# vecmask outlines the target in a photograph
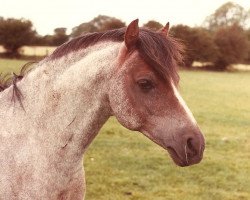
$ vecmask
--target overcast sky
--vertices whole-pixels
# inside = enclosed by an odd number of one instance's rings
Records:
[[[86,22],[101,14],[115,17],[120,19],[128,24],[131,21],[136,18],[139,18],[141,25],[152,19],[156,20],[164,24],[168,21],[172,24],[185,24],[191,26],[199,25],[204,21],[205,17],[211,14],[220,6],[229,0],[39,0],[41,1],[33,0],[0,0],[0,16],[7,18],[9,17],[30,19],[32,21],[37,32],[42,35],[48,34],[52,34],[54,29],[58,27],[66,27],[70,33],[72,28],[84,22]],[[247,9],[250,9],[250,0],[232,0]]]

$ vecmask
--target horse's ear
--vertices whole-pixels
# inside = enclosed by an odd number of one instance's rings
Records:
[[[169,21],[164,27],[159,30],[159,32],[160,32],[165,35],[168,36],[169,30],[169,25],[170,27],[169,23]]]
[[[125,33],[125,39],[124,37],[125,43],[127,48],[130,49],[135,45],[138,40],[139,36],[139,31],[138,22],[139,20],[137,19],[133,21],[128,25],[128,26]]]

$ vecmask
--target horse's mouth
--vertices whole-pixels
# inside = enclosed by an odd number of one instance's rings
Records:
[[[180,146],[179,149],[176,149],[172,146],[179,146],[172,143],[172,144],[168,142],[167,144],[163,142],[163,141],[153,137],[152,136],[149,132],[143,130],[139,130],[139,131],[145,133],[143,134],[154,142],[162,147],[167,150],[175,164],[181,167],[183,167],[193,165],[198,163],[202,160],[204,148],[205,148],[204,143],[204,142],[201,144],[197,154],[196,149],[191,148],[190,145],[184,146],[182,150]],[[189,150],[185,149],[189,146]]]
[[[185,160],[180,157],[174,149],[175,148],[169,147],[166,148],[171,157],[175,163],[177,165],[181,167],[189,166],[190,165],[187,160],[186,158]]]

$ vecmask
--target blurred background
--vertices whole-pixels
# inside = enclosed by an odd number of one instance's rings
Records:
[[[86,33],[103,31],[124,27],[134,19],[139,18],[141,27],[157,30],[161,28],[169,21],[171,26],[170,35],[176,38],[186,46],[184,62],[180,67],[180,91],[198,122],[206,138],[206,148],[203,161],[199,164],[188,168],[180,168],[174,165],[166,152],[138,133],[130,131],[120,126],[115,118],[111,118],[105,125],[87,152],[84,160],[87,184],[86,200],[177,200],[181,199],[190,200],[250,200],[250,0],[237,0],[229,2],[225,0],[210,1],[200,0],[176,0],[172,2],[159,0],[149,1],[135,1],[96,0],[88,1],[82,0],[61,1],[57,0],[51,1],[9,0],[0,3],[0,90],[5,88],[12,73],[20,74],[21,67],[30,60],[38,61],[49,55],[60,45],[72,39]]]

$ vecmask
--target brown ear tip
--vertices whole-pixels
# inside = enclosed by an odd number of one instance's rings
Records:
[[[139,37],[139,28],[138,23],[139,21],[140,20],[136,19],[132,21],[128,26],[125,33],[125,43],[128,49],[131,49],[136,43]]]
[[[139,23],[139,19],[138,18],[134,20],[130,23],[137,24]]]
[[[164,28],[166,30],[168,30],[170,26],[170,24],[171,23],[167,22]]]
[[[168,35],[170,23],[168,21],[165,26],[160,29],[159,32],[167,36]]]
[[[139,19],[136,19],[134,20],[128,25],[128,29],[131,28],[135,29],[136,31],[138,29],[139,31],[139,23],[138,25]]]

